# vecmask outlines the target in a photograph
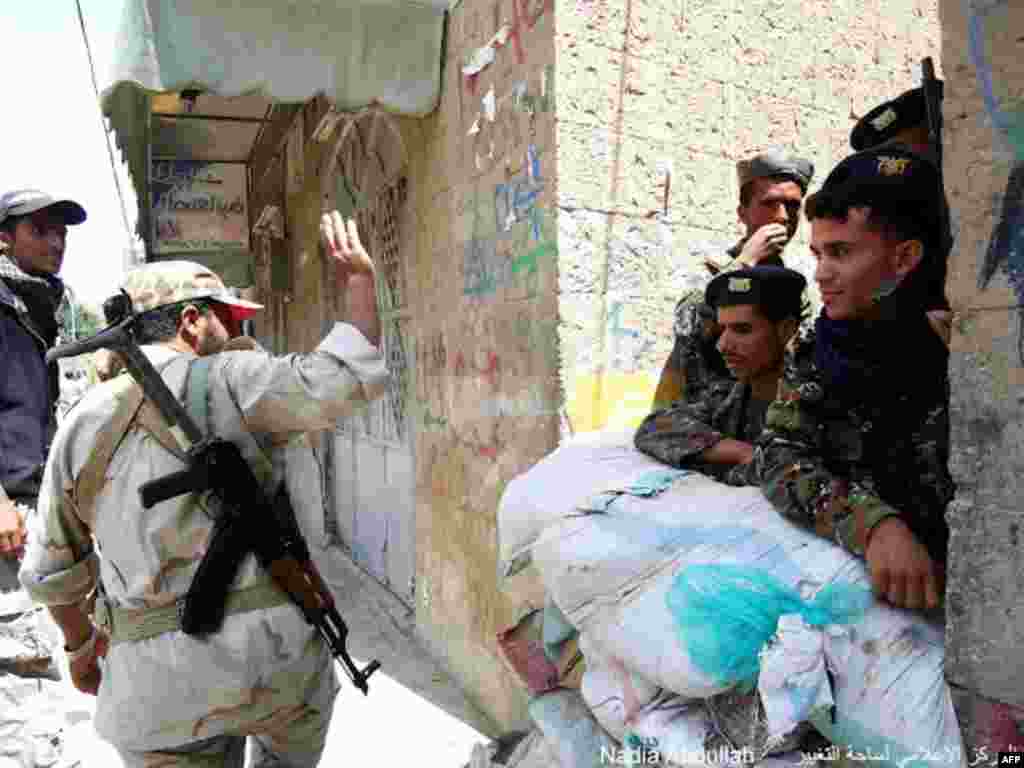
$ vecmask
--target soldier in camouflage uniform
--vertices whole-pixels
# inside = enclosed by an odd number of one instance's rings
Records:
[[[747,484],[745,472],[753,455],[753,445],[762,432],[766,410],[777,394],[786,346],[797,330],[806,280],[799,272],[781,267],[760,266],[717,275],[706,289],[706,305],[716,310],[716,324],[722,329],[717,346],[735,380],[721,378],[710,381],[697,397],[692,397],[651,413],[638,429],[635,439],[637,449],[673,467],[692,468],[731,484]]]
[[[781,255],[783,249],[796,233],[802,199],[813,176],[814,168],[810,161],[778,148],[774,148],[736,164],[740,198],[737,214],[746,231],[744,238],[726,251],[728,259],[723,265],[706,259],[705,266],[711,275],[760,264],[783,266]],[[715,379],[733,380],[715,346],[719,331],[712,311],[704,302],[704,290],[694,290],[683,297],[676,306],[675,339],[673,349],[665,364],[655,393],[654,408],[663,407],[683,398],[699,397],[702,388]]]
[[[815,275],[824,304],[812,334],[800,341],[787,361],[777,399],[768,410],[765,430],[755,450],[753,468],[766,495],[785,517],[830,539],[866,561],[876,593],[897,607],[934,609],[940,601],[948,531],[943,513],[955,490],[948,468],[949,440],[948,346],[927,320],[928,288],[914,277],[928,270],[942,253],[941,196],[935,166],[907,150],[890,147],[855,154],[841,162],[807,203],[806,214],[812,225],[812,249],[818,261]]]
[[[119,375],[93,389],[60,426],[44,474],[37,519],[32,521],[20,581],[34,601],[47,605],[62,630],[73,684],[85,693],[97,694],[96,731],[116,747],[126,766],[241,766],[247,737],[251,737],[255,766],[285,765],[311,768],[319,763],[338,687],[331,654],[317,632],[249,555],[241,562],[220,631],[198,639],[180,631],[180,608],[209,542],[216,502],[207,495],[181,495],[144,510],[137,495],[141,484],[182,469],[181,449],[159,416],[148,417],[145,403],[124,424],[105,466],[96,471],[94,447],[119,423],[131,379]],[[159,262],[131,271],[124,286],[142,317],[139,333],[142,349],[173,393],[182,396],[190,366],[197,357],[212,356],[207,394],[208,422],[214,434],[236,443],[271,497],[284,482],[301,529],[308,535],[323,514],[318,468],[302,433],[331,427],[339,417],[383,393],[388,376],[379,345],[380,329],[373,265],[360,243],[353,220],[345,227],[336,211],[322,220],[322,235],[350,321],[337,323],[312,353],[276,357],[234,344],[241,320],[260,306],[232,297],[217,276],[201,265],[183,261]],[[95,626],[82,604],[98,584]]]

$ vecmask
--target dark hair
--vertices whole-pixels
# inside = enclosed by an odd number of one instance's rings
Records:
[[[181,313],[188,306],[195,306],[203,316],[212,309],[212,301],[203,299],[195,299],[176,303],[153,309],[146,312],[139,323],[137,334],[137,340],[139,344],[151,344],[164,343],[174,339],[178,332],[181,320]]]
[[[0,231],[6,232],[8,234],[13,237],[18,223],[26,217],[22,215],[14,215],[6,218],[0,223]]]
[[[919,240],[924,248],[921,262],[903,281],[904,295],[915,295],[926,309],[947,306],[944,296],[946,245],[941,223],[928,213],[929,207],[912,199],[887,197],[885,192],[850,194],[846,191],[834,192],[823,188],[806,199],[805,214],[808,222],[818,218],[846,221],[852,208],[864,208],[868,210],[867,227],[891,242],[896,241]]]
[[[762,178],[775,183],[788,182],[796,183],[800,187],[802,195],[806,193],[806,186],[801,179],[793,175],[792,174],[776,174],[752,179],[742,186],[740,190],[740,205],[745,207],[750,204],[753,193],[753,189],[755,182]]]
[[[808,222],[819,218],[846,221],[850,210],[856,208],[868,208],[867,227],[891,240],[920,240],[926,247],[934,245],[938,242],[938,223],[921,212],[921,207],[901,202],[890,204],[880,205],[869,199],[859,199],[846,194],[837,194],[824,189],[806,198],[805,213]]]

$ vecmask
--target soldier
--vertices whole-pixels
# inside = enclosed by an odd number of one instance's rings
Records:
[[[776,402],[769,407],[765,430],[754,452],[753,470],[767,496],[784,516],[866,559],[875,592],[895,606],[932,609],[939,604],[948,533],[943,513],[955,490],[948,468],[949,412],[948,346],[926,319],[924,295],[913,288],[913,277],[942,252],[941,222],[943,201],[934,165],[903,148],[889,147],[855,154],[841,162],[807,203],[806,214],[812,225],[812,250],[817,260],[815,275],[824,305],[811,335],[797,344],[787,361]]]
[[[669,465],[696,469],[732,484],[745,484],[743,470],[753,456],[753,443],[761,433],[767,408],[775,398],[787,345],[800,324],[805,277],[793,270],[772,266],[759,266],[720,274],[708,284],[705,303],[716,311],[716,324],[722,329],[716,346],[736,381],[717,379],[710,382],[700,395],[655,411],[647,417],[638,430],[635,440],[637,449]]]
[[[936,165],[941,179],[941,147],[934,145],[930,137],[925,93],[923,86],[906,91],[896,98],[878,105],[857,122],[850,134],[850,145],[856,151],[887,147],[902,147],[923,157]],[[949,254],[953,243],[947,203],[943,194],[943,203],[946,213],[942,224],[946,241],[941,257],[935,259],[931,269],[915,278],[926,296],[925,303],[929,321],[949,344],[952,331],[952,314],[945,290]],[[943,81],[935,80],[939,103],[943,97]]]
[[[137,491],[144,483],[182,469],[180,444],[145,404],[125,412],[127,378],[117,376],[93,389],[58,430],[43,479],[37,519],[32,522],[20,580],[33,600],[46,605],[62,630],[72,681],[79,690],[98,695],[95,730],[118,749],[125,766],[241,766],[246,737],[251,737],[255,765],[317,766],[338,689],[330,652],[316,631],[249,555],[243,560],[228,599],[222,628],[199,639],[180,631],[181,603],[208,547],[216,509],[209,495],[181,495],[144,510]],[[181,394],[195,358],[212,356],[206,393],[207,417],[213,433],[237,444],[270,496],[280,485],[282,471],[297,518],[309,522],[322,514],[318,483],[298,479],[318,476],[311,451],[291,451],[291,441],[304,432],[331,427],[337,418],[383,393],[386,383],[373,263],[359,242],[354,220],[345,227],[336,211],[322,220],[323,240],[350,320],[337,323],[312,353],[273,357],[259,350],[230,351],[241,322],[260,306],[231,296],[217,276],[201,265],[183,261],[156,262],[129,272],[124,286],[138,313],[141,348],[173,392]],[[85,610],[85,600],[99,586],[95,626]]]
[[[745,237],[725,252],[730,259],[722,265],[706,259],[705,266],[712,275],[761,264],[783,265],[781,253],[797,230],[802,199],[813,176],[814,168],[810,161],[774,147],[763,153],[737,163],[737,176],[740,192],[737,214],[745,229]],[[715,345],[719,331],[712,311],[703,302],[703,291],[694,290],[683,297],[676,306],[675,339],[673,349],[665,364],[655,393],[654,409],[664,407],[684,397],[697,397],[704,386],[714,378],[733,380]]]

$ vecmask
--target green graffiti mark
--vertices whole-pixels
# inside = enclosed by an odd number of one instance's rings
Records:
[[[536,247],[529,252],[520,256],[514,260],[511,268],[513,274],[517,274],[525,270],[527,274],[532,274],[538,271],[538,260],[543,257],[548,255],[557,256],[557,244],[553,242],[545,242]]]
[[[432,413],[428,405],[420,401],[413,402],[412,412],[419,421],[421,425],[424,429],[446,429],[449,424],[448,420],[442,416],[437,416]]]

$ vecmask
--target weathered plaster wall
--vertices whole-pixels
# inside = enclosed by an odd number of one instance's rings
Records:
[[[947,640],[947,675],[950,680],[998,701],[1024,706],[1024,568],[1021,564],[1024,520],[1021,498],[1024,491],[1024,425],[1021,408],[1024,403],[1024,347],[1021,306],[1024,296],[1024,5],[1004,0],[943,0],[941,7],[944,67],[947,79],[944,109],[946,186],[959,235],[950,268],[950,292],[957,315],[951,364],[953,473],[958,485],[958,498],[948,513],[951,529]]]
[[[558,120],[558,248],[560,264],[562,370],[571,422],[577,431],[607,424],[631,425],[648,412],[659,373],[671,346],[673,307],[685,289],[705,285],[704,255],[719,255],[742,234],[734,214],[739,201],[733,164],[739,159],[772,144],[790,145],[815,161],[817,183],[849,152],[848,134],[857,117],[881,101],[919,83],[921,58],[939,55],[937,4],[934,0],[752,0],[593,0],[559,3],[556,9]],[[786,251],[788,263],[811,275],[806,222]]]
[[[495,732],[526,723],[525,694],[497,657],[496,634],[516,622],[527,605],[539,605],[540,591],[528,575],[518,581],[513,592],[502,592],[497,582],[496,509],[506,483],[557,445],[559,395],[556,338],[555,146],[553,86],[553,15],[550,5],[522,0],[465,0],[451,11],[447,35],[442,103],[436,113],[422,120],[400,120],[410,154],[410,198],[416,217],[416,238],[410,280],[416,392],[409,398],[416,422],[417,624],[432,652],[445,663],[476,703],[495,721]],[[469,77],[462,68],[475,62],[479,71]]]

